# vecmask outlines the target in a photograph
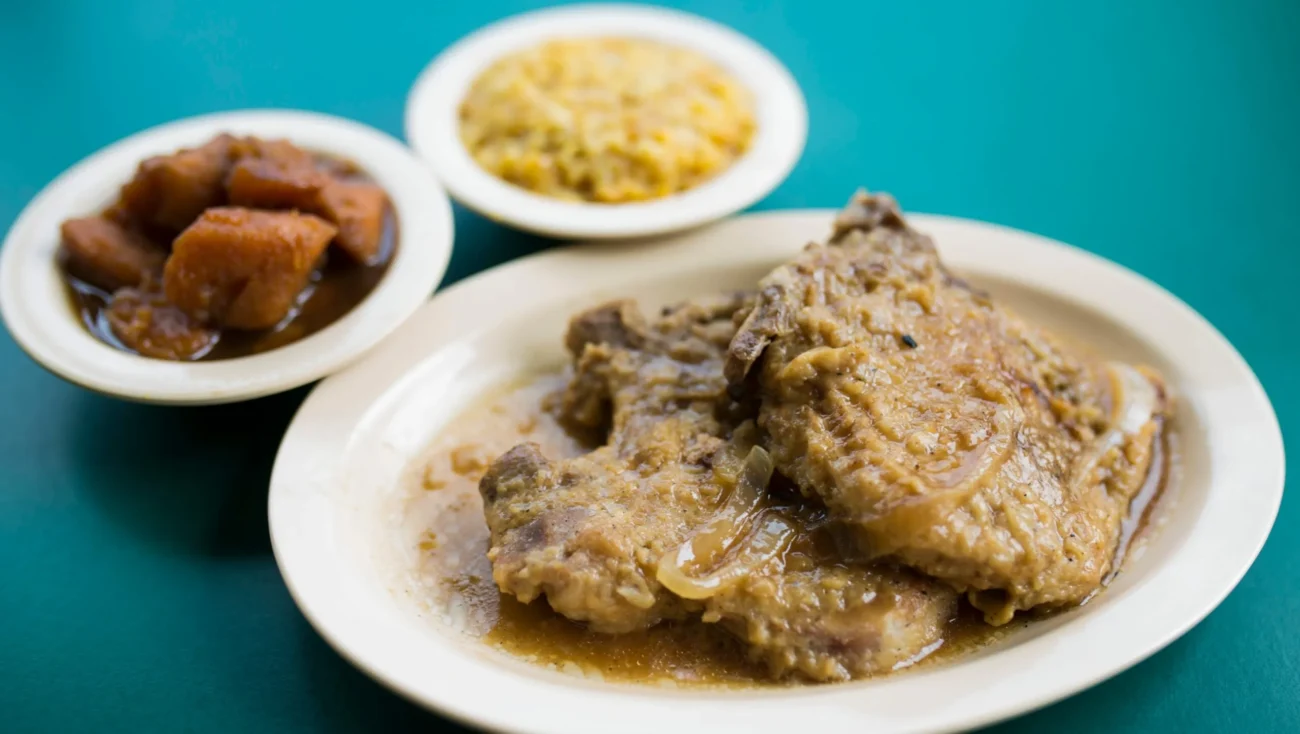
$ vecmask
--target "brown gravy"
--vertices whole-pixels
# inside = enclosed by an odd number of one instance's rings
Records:
[[[488,534],[477,489],[478,480],[494,458],[520,442],[537,442],[549,457],[575,456],[590,447],[569,433],[557,422],[549,408],[553,396],[568,380],[564,374],[552,374],[505,390],[464,412],[425,455],[410,509],[426,520],[417,544],[421,575],[436,591],[435,608],[469,637],[531,664],[588,678],[666,686],[779,686],[768,678],[764,667],[748,661],[743,646],[722,629],[699,621],[662,624],[643,632],[614,636],[599,635],[554,613],[542,598],[527,606],[497,591],[486,556]],[[981,614],[964,603],[939,648],[919,663],[927,666],[969,653],[1051,614],[1019,615],[1014,623],[995,628],[984,623]],[[1132,504],[1131,517],[1124,523],[1119,552],[1123,555],[1142,539],[1170,472],[1171,452],[1162,437],[1152,473]]]

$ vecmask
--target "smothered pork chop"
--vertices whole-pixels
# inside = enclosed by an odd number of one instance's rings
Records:
[[[537,444],[521,443],[492,462],[479,484],[488,526],[493,580],[502,592],[525,602],[544,598],[553,610],[600,636],[638,633],[665,622],[728,630],[776,679],[841,680],[891,671],[921,659],[957,634],[963,604],[975,605],[989,625],[1003,625],[1020,610],[1082,603],[1114,572],[1123,522],[1150,469],[1168,405],[1160,377],[1144,369],[1102,361],[1065,347],[945,270],[930,239],[908,227],[892,198],[859,194],[840,215],[826,244],[814,244],[760,281],[757,294],[716,296],[671,307],[649,320],[628,300],[597,307],[572,319],[565,341],[575,366],[558,408],[560,422],[596,438],[597,449],[570,457],[548,458]]]
[[[1155,373],[1078,354],[1024,322],[945,270],[930,239],[907,226],[892,197],[859,193],[838,219],[829,243],[809,245],[799,257],[762,279],[760,296],[730,346],[726,370],[734,395],[756,393],[761,399],[760,423],[778,467],[854,530],[866,557],[894,557],[969,594],[991,624],[1006,623],[1018,609],[1079,603],[1096,591],[1109,571],[1130,501],[1144,482],[1167,407],[1162,380]]]
[[[647,323],[631,303],[616,303],[581,314],[572,321],[566,341],[576,360],[575,375],[562,401],[566,418],[589,428],[609,427],[606,444],[583,457],[551,462],[531,443],[514,448],[491,465],[480,486],[489,527],[494,578],[502,590],[526,602],[544,594],[555,611],[604,633],[629,632],[672,618],[699,617],[732,630],[777,677],[798,674],[816,680],[838,680],[880,672],[912,658],[938,640],[955,607],[955,594],[918,575],[883,565],[871,567],[841,562],[822,535],[820,510],[767,494],[774,468],[743,408],[728,398],[721,364],[744,299],[727,297],[671,307],[659,318]]]
[[[723,414],[728,408],[720,361],[734,329],[731,316],[742,305],[739,297],[686,305],[647,325],[632,302],[620,302],[588,311],[573,318],[565,342],[575,358],[575,375],[563,398],[564,419],[590,431],[609,426],[605,445],[586,455],[565,461],[550,462],[535,444],[520,444],[495,462],[480,484],[493,541],[494,576],[503,590],[527,602],[544,592],[557,612],[602,632],[625,632],[684,615],[682,600],[666,592],[654,576],[658,557],[680,544],[688,530],[703,523],[723,492],[714,464],[736,423]]]

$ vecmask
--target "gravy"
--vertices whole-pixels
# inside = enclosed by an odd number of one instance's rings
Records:
[[[551,374],[501,391],[461,414],[420,460],[407,510],[421,529],[413,541],[420,559],[418,572],[431,596],[427,600],[442,619],[472,639],[534,665],[591,679],[669,686],[779,686],[791,684],[770,681],[764,666],[750,661],[742,645],[723,629],[697,620],[665,623],[637,633],[610,636],[593,633],[553,612],[543,598],[526,605],[498,592],[486,554],[489,540],[477,483],[493,459],[521,442],[537,442],[548,457],[573,457],[593,447],[586,440],[565,430],[551,410],[554,397],[569,380],[565,374]],[[1051,614],[1020,614],[1013,623],[996,628],[984,623],[981,614],[965,603],[949,624],[944,639],[922,659],[908,662],[930,665],[968,654]],[[1171,452],[1163,436],[1149,478],[1132,503],[1131,516],[1124,524],[1117,565],[1141,542],[1170,473]]]

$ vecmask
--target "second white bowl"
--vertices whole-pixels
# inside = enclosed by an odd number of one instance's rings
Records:
[[[748,37],[719,24],[687,13],[632,5],[580,5],[523,14],[485,27],[443,51],[420,75],[406,100],[406,138],[459,202],[491,219],[548,236],[588,239],[635,238],[686,229],[728,216],[757,202],[784,180],[802,154],[807,134],[807,112],[804,98],[792,76],[776,58]],[[755,96],[757,131],[749,151],[717,177],[691,190],[648,202],[609,204],[560,201],[511,185],[479,167],[460,140],[458,108],[471,84],[490,63],[505,55],[553,39],[591,36],[644,38],[694,50],[720,64]]]

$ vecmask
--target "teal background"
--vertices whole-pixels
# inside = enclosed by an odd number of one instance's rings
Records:
[[[908,209],[992,220],[1071,242],[1134,268],[1182,297],[1223,331],[1258,372],[1290,438],[1300,430],[1296,277],[1300,267],[1300,3],[1203,1],[829,3],[720,0],[688,6],[754,37],[786,62],[806,92],[811,120],[807,151],[790,178],[757,208],[836,207],[859,185],[891,190]],[[271,556],[265,518],[266,483],[278,440],[305,390],[227,408],[171,409],[119,403],[65,384],[34,365],[0,332],[0,731],[329,732],[455,728],[380,688],[337,656],[308,626],[287,595]],[[28,200],[64,168],[123,135],[197,113],[247,107],[298,107],[349,116],[400,136],[405,91],[428,59],[455,39],[499,17],[542,5],[530,2],[233,0],[197,3],[0,0],[0,228],[7,228]],[[998,728],[1000,732],[1294,731],[1300,728],[1300,499],[1289,497],[1267,547],[1235,593],[1201,625],[1146,663],[1077,697]],[[457,210],[457,244],[447,281],[552,245]]]

